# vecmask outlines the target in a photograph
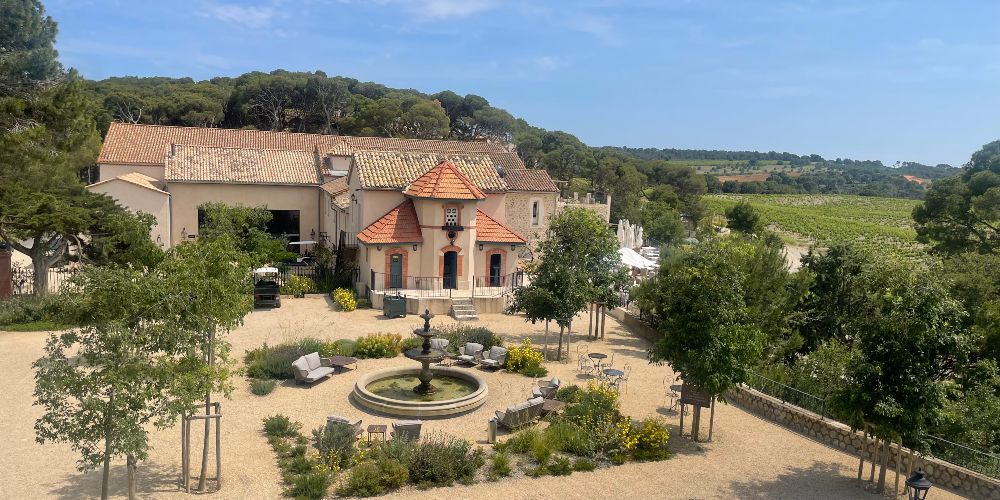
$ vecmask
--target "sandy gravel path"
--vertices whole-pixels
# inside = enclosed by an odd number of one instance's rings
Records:
[[[660,414],[670,423],[675,457],[665,462],[633,464],[563,477],[527,478],[425,491],[409,489],[395,493],[392,498],[562,499],[701,498],[877,498],[858,489],[852,479],[857,463],[854,458],[728,405],[718,406],[714,443],[696,444],[677,436],[677,416],[665,411],[664,383],[674,378],[668,367],[647,364],[645,342],[627,333],[609,316],[607,339],[590,344],[590,350],[614,354],[616,367],[629,363],[634,371],[622,397],[623,412],[636,418]],[[391,422],[390,418],[366,414],[347,399],[358,375],[377,368],[414,364],[401,356],[391,360],[361,360],[356,369],[308,387],[285,383],[265,398],[250,395],[246,381],[238,378],[232,400],[223,400],[223,490],[207,496],[214,498],[280,498],[282,489],[274,457],[261,433],[261,418],[283,412],[302,422],[306,430],[321,426],[329,413],[364,419],[364,424]],[[77,456],[68,445],[35,444],[33,425],[41,410],[33,405],[33,361],[42,354],[45,333],[0,333],[0,365],[3,369],[0,397],[0,428],[4,433],[3,453],[0,457],[0,498],[90,498],[100,494],[100,472],[81,474],[74,469]],[[375,311],[335,312],[326,298],[318,295],[300,299],[286,299],[281,309],[252,313],[244,325],[230,335],[234,358],[265,342],[273,344],[302,335],[332,339],[351,338],[373,332],[409,333],[421,321],[414,316],[387,321]],[[477,411],[456,418],[427,421],[424,432],[440,431],[479,442],[485,439],[487,418],[496,410],[525,399],[536,380],[513,374],[482,372],[490,388],[490,401]],[[146,498],[190,498],[179,490],[180,450],[179,427],[152,432],[150,459],[140,465],[140,492]],[[541,345],[543,324],[531,325],[518,316],[486,315],[478,322],[514,342],[527,335]],[[549,362],[550,373],[585,385],[572,363]],[[123,460],[113,466],[112,486],[115,496],[125,495],[125,468]],[[432,321],[435,327],[454,323],[451,317],[439,316]],[[933,499],[958,498],[935,488]],[[573,334],[573,353],[584,336]],[[585,315],[576,324],[586,329]],[[194,457],[201,456],[197,442]]]

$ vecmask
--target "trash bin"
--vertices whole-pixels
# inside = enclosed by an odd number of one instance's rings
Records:
[[[383,297],[383,314],[388,318],[406,317],[406,299],[404,296],[396,295],[387,295]]]
[[[489,420],[488,426],[488,430],[487,443],[491,444],[495,444],[497,439],[497,435],[498,423],[497,419],[494,417]]]

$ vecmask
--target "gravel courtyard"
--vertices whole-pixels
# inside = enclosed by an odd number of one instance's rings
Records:
[[[563,477],[526,478],[424,491],[405,488],[390,498],[564,499],[697,498],[877,498],[855,486],[856,459],[731,406],[718,405],[713,443],[695,443],[677,436],[678,415],[665,411],[665,388],[675,377],[668,367],[647,364],[645,341],[630,335],[609,315],[606,340],[591,342],[590,350],[615,355],[614,366],[632,365],[632,377],[622,395],[622,412],[636,419],[659,414],[671,424],[671,444],[676,456],[664,462],[631,464]],[[368,414],[354,405],[348,397],[358,376],[376,368],[417,365],[402,356],[389,360],[361,360],[355,369],[307,387],[285,382],[265,398],[250,394],[245,378],[233,378],[236,388],[230,400],[223,400],[223,490],[207,496],[214,498],[281,498],[282,486],[274,456],[261,431],[262,418],[281,412],[303,423],[305,433],[323,424],[327,414],[341,414],[368,423],[390,423],[392,418]],[[37,445],[33,426],[42,409],[33,406],[34,374],[30,364],[42,354],[46,333],[0,333],[0,366],[4,367],[0,397],[0,427],[4,432],[4,452],[0,460],[0,498],[88,498],[100,494],[100,471],[80,474],[74,467],[78,455],[67,445]],[[285,298],[281,309],[254,312],[246,318],[246,323],[228,337],[233,347],[232,358],[240,360],[247,349],[305,336],[329,339],[354,338],[374,331],[407,334],[422,323],[416,316],[386,321],[377,311],[336,312],[326,297],[315,295],[300,299]],[[484,443],[487,421],[494,411],[526,399],[536,380],[514,374],[482,372],[491,393],[483,408],[455,418],[425,421],[424,432],[442,432]],[[139,496],[151,498],[191,498],[179,490],[180,426],[151,433],[151,457],[139,466]],[[484,314],[476,324],[488,326],[512,344],[527,336],[540,346],[545,325],[525,322],[522,317]],[[587,378],[576,375],[575,362],[548,362],[549,374],[584,385]],[[113,465],[111,483],[115,496],[126,495],[124,458]],[[586,315],[576,321],[572,351],[575,359],[577,342],[585,342]],[[199,426],[194,426],[193,475],[200,459]],[[432,319],[433,328],[455,323],[444,315]],[[959,498],[936,487],[930,498]]]

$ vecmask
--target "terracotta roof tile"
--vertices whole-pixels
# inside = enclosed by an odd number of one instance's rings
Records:
[[[407,199],[367,227],[357,235],[358,240],[366,244],[383,244],[416,243],[422,242],[422,236],[416,211],[412,199]]]
[[[510,191],[551,192],[558,192],[559,190],[546,170],[521,169],[507,170],[504,179]]]
[[[417,198],[429,198],[453,200],[481,200],[486,198],[485,194],[465,175],[451,162],[444,160],[436,166],[411,182],[404,191],[405,195]]]
[[[318,184],[322,181],[313,152],[270,149],[251,149],[227,147],[212,147],[178,144],[173,147],[173,155],[167,158],[165,166],[165,180],[173,182],[209,182],[263,184]]]
[[[108,183],[114,181],[123,181],[148,189],[161,193],[169,195],[163,188],[164,187],[162,182],[156,179],[137,172],[132,172],[89,185],[88,188]]]
[[[480,209],[477,209],[476,220],[477,242],[496,243],[527,244],[524,238],[501,223],[492,218]]]
[[[325,183],[320,186],[321,189],[330,194],[333,199],[334,204],[339,208],[343,210],[349,206],[350,200],[349,185],[347,177],[341,177]]]
[[[218,147],[233,147],[249,149],[278,149],[292,151],[317,151],[324,154],[348,155],[360,150],[431,152],[454,154],[483,154],[489,156],[495,164],[510,170],[525,167],[516,153],[499,143],[475,141],[452,141],[343,136],[233,129],[186,127],[119,123],[112,123],[105,138],[97,163],[104,164],[163,165],[173,143]]]
[[[459,171],[481,190],[485,192],[506,192],[506,185],[500,177],[491,156],[466,154],[468,155],[395,151],[359,151],[354,154],[354,167],[357,171],[362,188],[403,190],[412,182],[437,166],[443,161],[447,161],[456,166]]]

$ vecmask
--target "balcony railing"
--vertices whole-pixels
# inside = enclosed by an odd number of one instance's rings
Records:
[[[477,276],[473,278],[473,284],[472,295],[475,297],[498,297],[507,295],[514,289],[523,285],[523,272],[519,271],[507,275]]]
[[[372,271],[368,285],[370,290],[379,293],[394,293],[404,295],[424,297],[447,297],[451,296],[452,289],[444,287],[443,277],[418,277],[410,276],[404,277],[397,275],[389,275]]]

